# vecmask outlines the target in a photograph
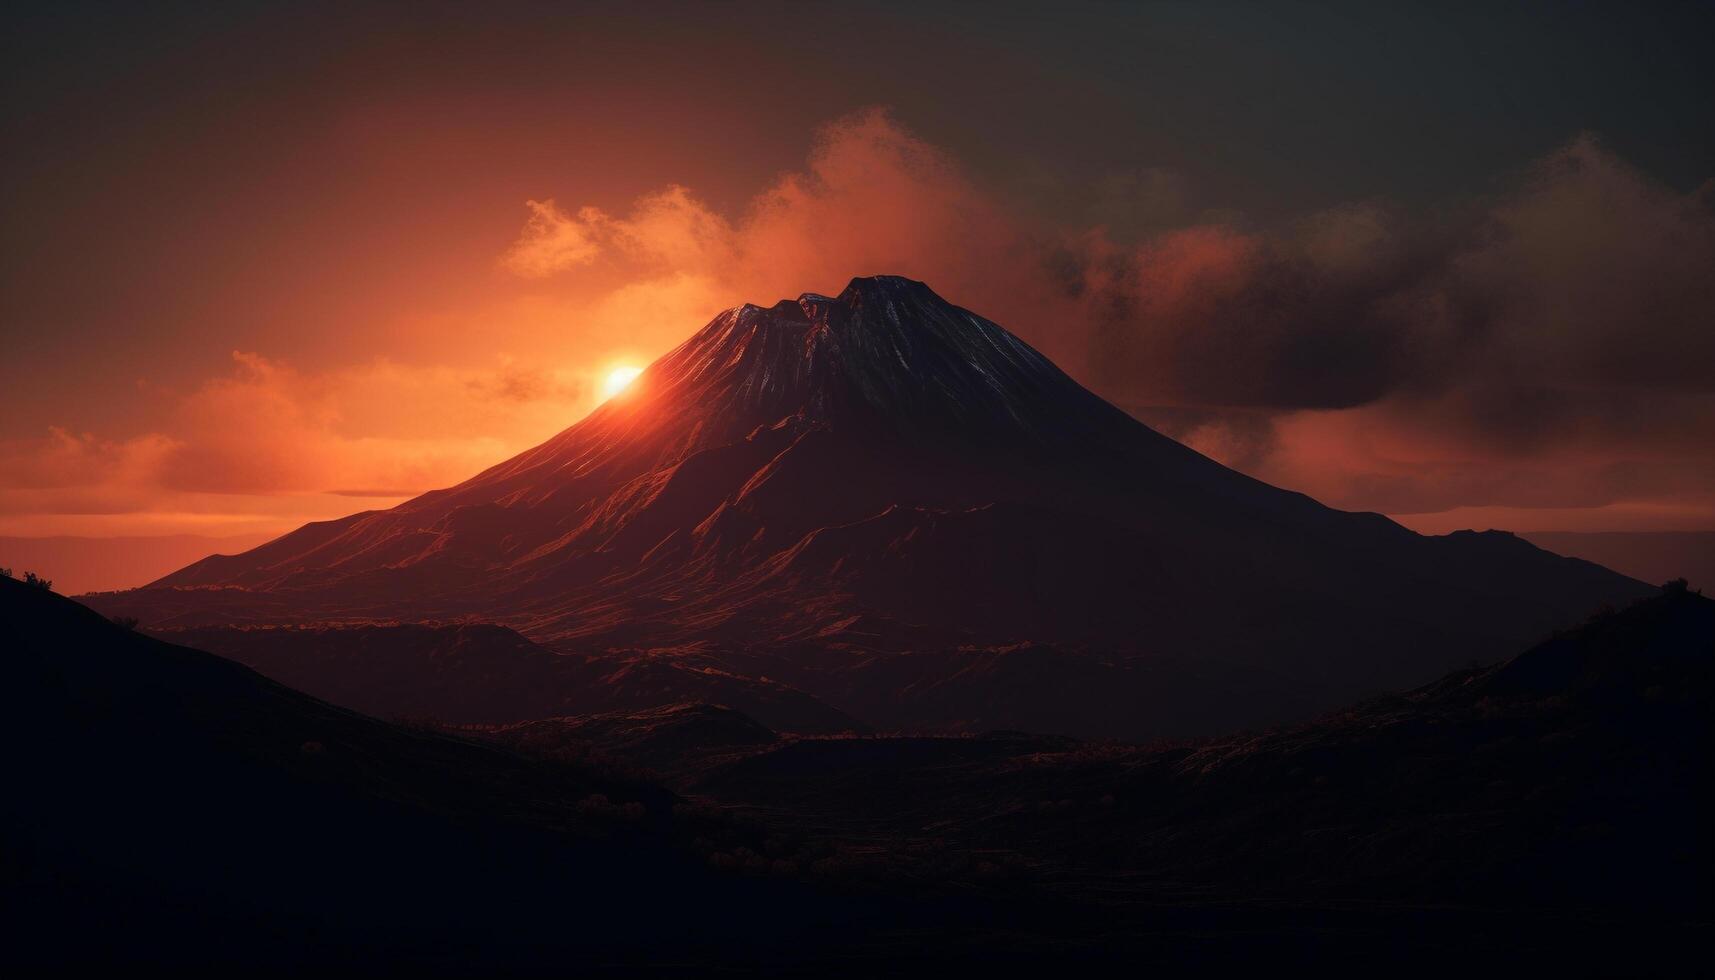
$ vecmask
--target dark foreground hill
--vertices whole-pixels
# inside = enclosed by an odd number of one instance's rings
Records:
[[[739,970],[871,975],[1013,970],[1161,969],[1219,975],[1267,970],[1348,975],[1662,975],[1702,949],[1711,928],[1711,665],[1715,660],[1715,602],[1679,590],[1599,618],[1511,660],[1289,729],[1149,748],[1010,733],[961,738],[784,738],[729,709],[703,705],[532,722],[495,729],[484,741],[376,722],[282,688],[235,664],[127,631],[47,591],[0,579],[0,643],[7,675],[4,803],[0,803],[8,961],[41,970],[144,964],[235,972],[526,973]],[[634,772],[638,763],[665,771],[693,805]]]
[[[707,864],[710,850],[764,846],[725,824],[685,812],[673,794],[650,783],[571,762],[532,758],[427,730],[388,725],[288,690],[235,663],[124,630],[74,602],[9,579],[0,579],[0,644],[6,681],[3,796],[5,961],[30,969],[153,965],[250,973],[309,971],[504,971],[555,963],[586,971],[617,962],[634,966],[706,956],[718,963],[824,946],[807,938],[855,914],[834,899],[807,902],[797,885],[716,873]]]
[[[561,653],[694,656],[731,676],[782,683],[872,727],[966,731],[1005,726],[1117,737],[1198,734],[1303,717],[1362,696],[1421,683],[1460,663],[1504,656],[1598,605],[1646,594],[1644,585],[1589,563],[1555,556],[1503,532],[1422,537],[1378,515],[1340,512],[1229,470],[1144,426],[1088,391],[999,325],[946,302],[922,283],[888,276],[854,280],[842,293],[728,310],[652,366],[629,389],[559,435],[462,483],[384,510],[311,525],[237,556],[212,556],[139,591],[90,597],[100,609],[157,627],[477,619],[506,625]],[[660,704],[692,695],[669,684]],[[522,688],[519,677],[496,676],[502,689]]]

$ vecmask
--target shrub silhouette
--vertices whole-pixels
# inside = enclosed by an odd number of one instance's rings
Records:
[[[0,578],[10,579],[14,577],[11,569],[7,567],[0,567]]]
[[[36,586],[46,590],[52,591],[52,581],[43,577],[39,577],[36,573],[27,571],[24,577],[25,584]]]
[[[137,617],[115,615],[111,618],[111,622],[120,627],[127,630],[136,630],[140,622]]]

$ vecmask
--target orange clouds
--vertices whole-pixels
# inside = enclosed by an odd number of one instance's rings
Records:
[[[209,380],[176,400],[163,431],[117,441],[53,429],[45,439],[0,443],[0,530],[39,533],[44,526],[66,533],[115,527],[114,515],[173,515],[169,520],[139,520],[138,525],[153,531],[195,530],[228,524],[247,529],[297,519],[298,515],[336,516],[352,510],[351,496],[374,497],[384,503],[458,481],[532,442],[548,437],[593,404],[589,378],[506,362],[488,370],[412,367],[385,361],[312,375],[249,352],[233,352],[233,373]]]
[[[839,286],[849,275],[888,271],[923,279],[954,300],[1000,319],[1099,391],[1216,458],[1346,507],[1413,513],[1468,505],[1601,508],[1639,499],[1703,500],[1715,522],[1715,489],[1703,445],[1715,427],[1706,381],[1715,374],[1709,319],[1715,312],[1715,254],[1706,202],[1661,189],[1584,137],[1545,160],[1507,194],[1426,221],[1377,202],[1352,202],[1265,232],[1231,219],[1156,230],[1129,244],[1098,228],[1058,228],[1025,221],[938,151],[874,110],[825,126],[805,172],[785,175],[729,222],[681,186],[643,197],[624,218],[584,209],[576,220],[578,241],[602,243],[602,260],[623,265],[630,295],[647,298],[669,273],[681,304],[706,293],[703,311]],[[1158,174],[1132,185],[1153,214],[1188,212],[1183,184]],[[557,239],[533,219],[517,249]],[[577,268],[597,260],[580,252]]]
[[[615,362],[648,362],[726,307],[839,288],[855,274],[906,274],[1019,333],[1101,394],[1218,459],[1343,507],[1404,513],[1537,508],[1685,515],[1685,523],[1715,527],[1715,468],[1707,449],[1715,429],[1715,228],[1707,195],[1681,195],[1653,183],[1586,138],[1570,143],[1503,194],[1421,217],[1377,201],[1354,202],[1267,229],[1193,205],[1188,181],[1166,171],[1142,170],[1107,181],[1089,225],[1056,226],[981,184],[948,155],[872,109],[822,127],[803,169],[781,175],[728,214],[681,185],[667,185],[617,209],[533,199],[516,242],[499,252],[490,294],[396,325],[398,356],[305,372],[264,354],[235,353],[230,371],[184,390],[152,431],[110,438],[51,430],[45,437],[0,444],[0,534],[120,526],[127,515],[151,531],[273,525],[349,512],[352,492],[391,496],[453,483],[564,428],[594,405],[597,374]],[[432,333],[441,339],[429,356],[412,343]],[[1108,228],[1142,229],[1130,240]]]
[[[664,294],[675,310],[699,293],[695,321],[671,324],[669,336],[674,343],[721,309],[746,301],[766,302],[805,291],[836,290],[854,275],[893,272],[927,280],[948,295],[994,294],[1010,277],[1002,273],[1036,262],[1025,231],[996,201],[981,192],[944,153],[907,133],[880,110],[869,110],[825,126],[818,134],[806,171],[786,174],[754,197],[734,218],[717,213],[684,186],[671,186],[640,198],[620,217],[589,206],[570,214],[551,203],[529,202],[532,215],[502,263],[530,279],[565,272],[567,295],[581,294],[576,281],[592,264],[605,263],[623,279],[608,296]],[[654,337],[653,327],[613,322],[610,331]],[[604,296],[591,303],[587,314],[607,323]],[[1041,285],[1034,273],[1021,283]]]
[[[597,240],[597,230],[607,219],[597,208],[585,208],[575,218],[559,211],[552,199],[544,201],[529,200],[526,205],[532,213],[520,239],[502,258],[502,264],[517,274],[529,277],[542,277],[591,261],[600,253],[602,246]]]

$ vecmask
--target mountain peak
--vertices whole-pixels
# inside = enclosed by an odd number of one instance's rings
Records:
[[[771,691],[780,682],[879,728],[970,723],[1130,736],[1187,733],[1275,720],[1435,675],[1459,659],[1497,654],[1596,606],[1638,595],[1642,584],[1493,535],[1425,539],[1375,515],[1342,514],[1227,469],[1150,429],[1086,390],[1006,329],[901,276],[855,278],[841,293],[730,308],[645,371],[628,390],[557,436],[462,483],[383,510],[307,527],[245,554],[198,563],[139,596],[106,600],[104,611],[160,624],[486,619],[571,649],[695,651],[695,659],[649,655],[613,673],[670,671],[661,691],[707,690],[703,664]]]
[[[813,293],[801,294],[796,303],[810,320],[850,330],[905,329],[935,325],[953,328],[955,333],[982,332],[985,324],[1016,344],[1023,344],[1008,332],[946,301],[925,283],[899,276],[854,277],[836,297]]]
[[[914,296],[937,302],[945,302],[924,282],[897,275],[879,275],[853,277],[837,297],[828,297],[813,293],[802,294],[799,298],[800,304],[808,303],[823,304],[834,302],[855,306]]]
[[[767,307],[754,303],[744,303],[723,315],[745,320],[764,316],[775,321],[801,324],[823,322],[833,319],[849,321],[853,313],[864,310],[875,312],[904,304],[913,306],[938,307],[959,311],[935,292],[926,283],[900,276],[879,275],[852,278],[844,289],[834,296],[813,292],[802,292],[795,300],[783,298]],[[705,330],[718,326],[721,318],[717,317]],[[846,311],[844,316],[832,313],[837,309]]]
[[[840,427],[881,428],[892,434],[916,434],[938,429],[980,437],[985,433],[1007,432],[1024,436],[1065,435],[1100,418],[1109,425],[1119,413],[1089,394],[1033,348],[1000,326],[946,301],[922,282],[898,276],[855,277],[836,297],[810,292],[766,306],[746,304],[723,313],[643,375],[633,407],[638,412],[694,415],[706,431],[709,411],[732,418],[733,426],[720,426],[722,433],[776,423],[787,417]]]

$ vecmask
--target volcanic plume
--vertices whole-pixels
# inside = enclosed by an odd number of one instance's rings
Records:
[[[1357,695],[1428,680],[1452,664],[1501,655],[1606,603],[1644,594],[1641,584],[1586,562],[1557,557],[1503,532],[1422,537],[1378,515],[1341,512],[1234,472],[1155,432],[1085,389],[1008,331],[904,278],[855,278],[843,292],[726,310],[585,419],[546,442],[461,483],[389,509],[307,526],[241,555],[209,557],[138,591],[100,598],[100,606],[161,626],[479,619],[504,624],[559,652],[650,659],[695,657],[710,670],[792,686],[874,726],[940,728],[1013,727],[1119,735],[1206,731],[1303,714]]]

